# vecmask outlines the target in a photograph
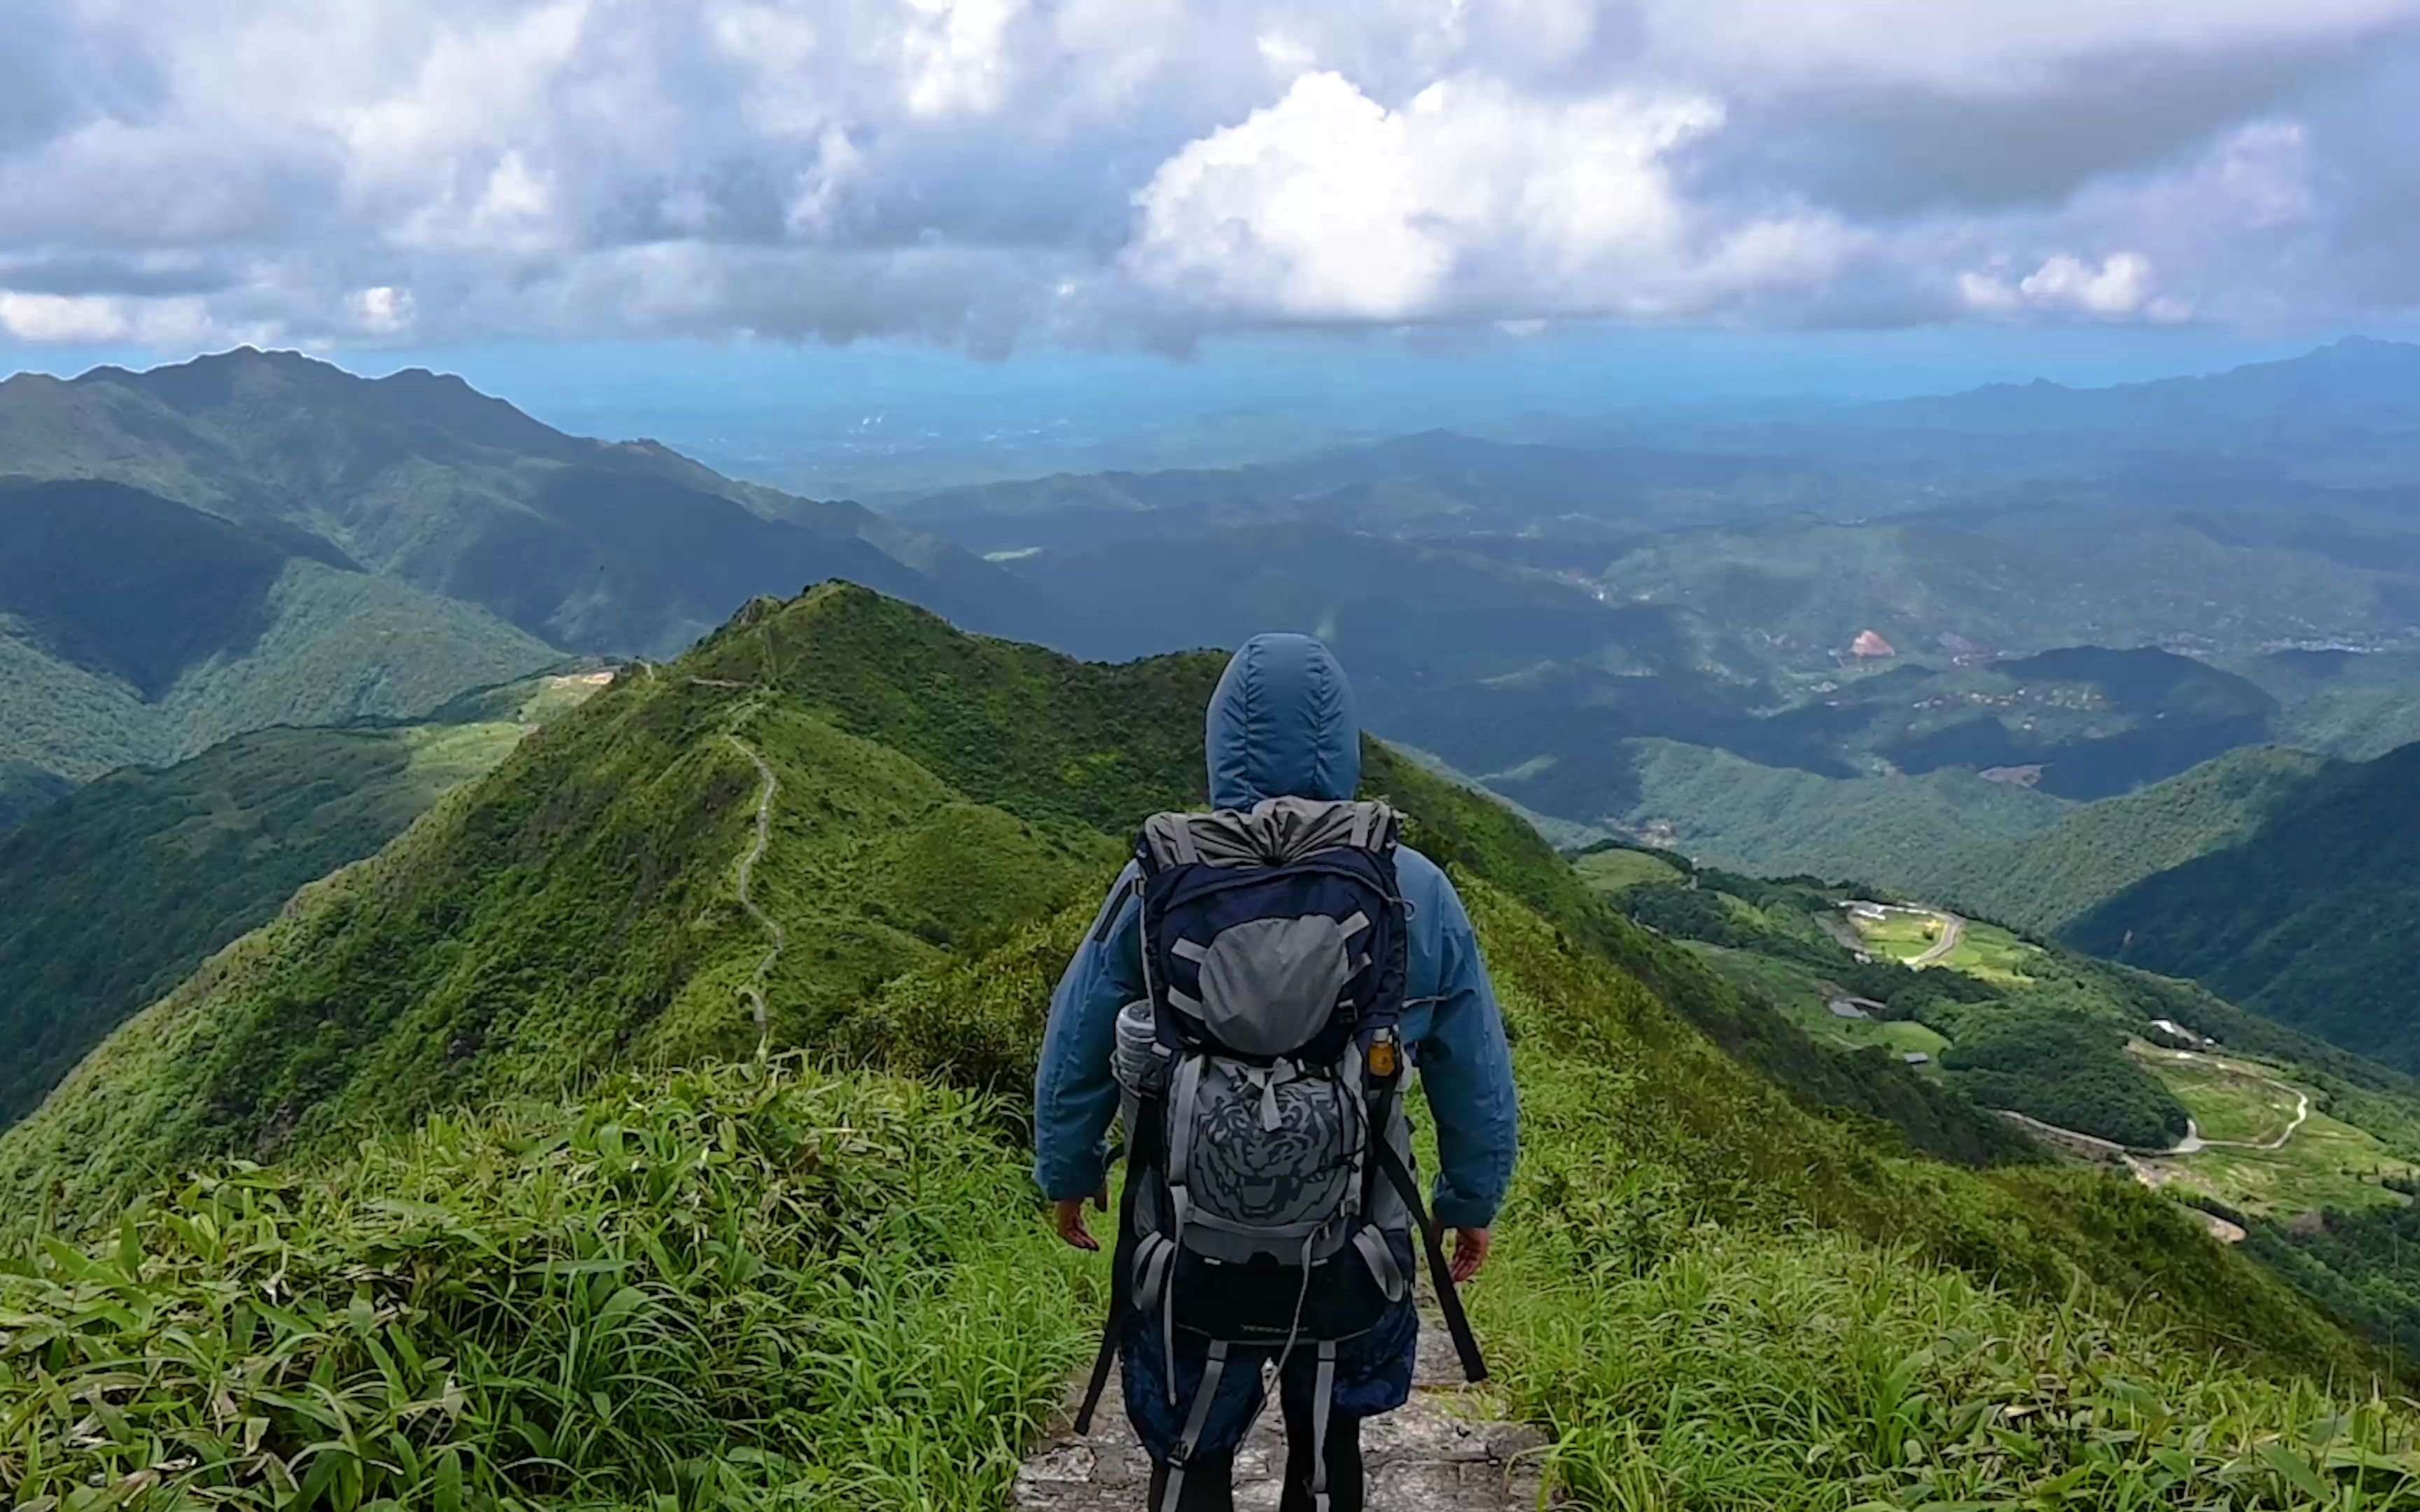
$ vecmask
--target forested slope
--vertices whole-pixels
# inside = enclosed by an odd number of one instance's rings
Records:
[[[452,788],[487,772],[537,722],[565,711],[594,687],[592,676],[564,675],[473,694],[421,723],[271,729],[235,738],[167,768],[127,767],[92,782],[0,839],[0,1128],[30,1110],[59,1077],[124,1019],[177,984],[204,956],[268,919],[297,888],[379,849]]]

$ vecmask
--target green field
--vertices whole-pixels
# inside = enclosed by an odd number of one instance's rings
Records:
[[[1928,913],[1892,908],[1878,920],[1851,912],[1847,917],[1868,947],[1877,955],[1906,962],[1924,954],[1939,942],[1941,925]]]
[[[1575,870],[1592,887],[1608,893],[1633,886],[1651,883],[1673,883],[1684,880],[1680,871],[1654,855],[1618,846],[1581,854],[1574,861]]]
[[[2278,1073],[2258,1066],[2157,1048],[2138,1041],[2128,1046],[2131,1053],[2151,1069],[2193,1113],[2199,1134],[2206,1140],[2254,1142],[2273,1141],[2290,1127],[2298,1108],[2298,1094],[2284,1084]]]
[[[1688,948],[1730,979],[1767,998],[1794,1023],[1820,1041],[1849,1048],[1877,1047],[1896,1053],[1921,1052],[1937,1057],[1950,1041],[1938,1032],[1917,1022],[1840,1018],[1831,1012],[1827,1005],[1834,994],[1815,972],[1783,960],[1755,952],[1688,941]]]
[[[2042,952],[2001,927],[1969,920],[1964,922],[1957,944],[1940,960],[1926,964],[1940,965],[1988,980],[2005,984],[2022,984],[2034,980],[2026,968]],[[1937,917],[1926,911],[1893,907],[1879,920],[1851,913],[1845,916],[1875,955],[1912,963],[1938,945],[1943,926]]]
[[[2330,1208],[2350,1210],[2402,1203],[2406,1198],[2378,1183],[2381,1176],[2410,1176],[2415,1168],[2389,1153],[2371,1134],[2315,1110],[2286,1146],[2274,1151],[2226,1147],[2209,1148],[2193,1154],[2144,1163],[2156,1174],[2208,1194],[2256,1215],[2283,1217]]]
[[[2289,1068],[2239,1057],[2188,1055],[2134,1041],[2127,1048],[2191,1110],[2202,1139],[2222,1142],[2189,1154],[2145,1163],[2156,1178],[2198,1190],[2257,1215],[2282,1217],[2326,1208],[2355,1209],[2390,1205],[2405,1200],[2379,1181],[2381,1177],[2411,1177],[2416,1167],[2389,1149],[2377,1134],[2319,1110],[2320,1098]],[[2301,1094],[2314,1092],[2311,1112],[2298,1127],[2293,1124]],[[2292,1126],[2292,1135],[2274,1150],[2245,1147],[2276,1139]]]
[[[1958,944],[1940,964],[1948,967],[1991,981],[2006,984],[2023,984],[2036,980],[2028,968],[2043,953],[1999,926],[1969,921],[1964,924]]]

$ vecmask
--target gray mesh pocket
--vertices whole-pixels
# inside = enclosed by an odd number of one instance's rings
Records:
[[[1353,1103],[1358,1094],[1335,1078],[1311,1074],[1285,1061],[1264,1069],[1216,1058],[1202,1061],[1185,1127],[1178,1130],[1192,1224],[1249,1239],[1300,1241],[1357,1210],[1361,1114]]]

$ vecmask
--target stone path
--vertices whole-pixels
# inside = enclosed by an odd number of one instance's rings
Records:
[[[1486,1388],[1465,1385],[1442,1324],[1430,1315],[1423,1319],[1414,1396],[1404,1408],[1367,1423],[1364,1431],[1369,1512],[1531,1512],[1542,1505],[1537,1462],[1544,1439],[1535,1430],[1493,1416]],[[1151,1469],[1123,1414],[1118,1382],[1113,1377],[1089,1437],[1078,1438],[1066,1425],[1024,1462],[1016,1479],[1012,1505],[1019,1512],[1142,1512]],[[1235,1504],[1240,1512],[1275,1512],[1285,1455],[1284,1426],[1272,1399],[1237,1458]]]

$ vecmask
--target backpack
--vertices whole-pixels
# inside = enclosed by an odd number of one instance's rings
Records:
[[[1314,1429],[1323,1433],[1338,1344],[1374,1326],[1411,1288],[1403,1256],[1415,1224],[1429,1254],[1440,1304],[1469,1380],[1485,1377],[1410,1169],[1409,1126],[1398,1096],[1411,1072],[1398,1031],[1405,998],[1407,914],[1394,877],[1400,819],[1386,804],[1276,797],[1246,810],[1156,814],[1140,828],[1133,868],[1146,995],[1119,1014],[1114,1053],[1130,1166],[1120,1211],[1110,1315],[1077,1427],[1087,1432],[1124,1324],[1141,1314],[1161,1329],[1172,1407],[1176,1333],[1206,1336],[1209,1360],[1171,1461],[1171,1505],[1233,1346],[1279,1348],[1280,1365],[1299,1341],[1319,1351]]]

